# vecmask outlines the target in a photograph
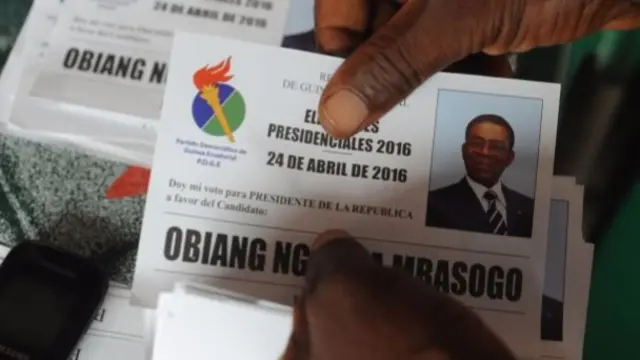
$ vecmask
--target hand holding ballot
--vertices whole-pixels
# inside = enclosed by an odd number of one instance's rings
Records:
[[[312,253],[302,293],[294,308],[293,332],[282,360],[309,359],[406,359],[425,360],[470,359],[515,360],[516,358],[504,343],[473,311],[456,300],[419,281],[400,269],[386,268],[374,262],[369,252],[346,232],[335,230],[320,234],[312,245]]]
[[[320,119],[326,130],[335,136],[348,138],[378,120],[434,73],[471,54],[482,52],[492,55],[526,51],[538,46],[544,46],[572,41],[599,30],[622,30],[640,26],[640,3],[632,0],[609,1],[597,0],[554,1],[540,0],[500,0],[492,1],[446,0],[416,1],[388,0],[366,1],[316,0],[316,38],[321,51],[332,54],[352,53],[335,73],[325,89],[321,100]],[[486,61],[493,70],[505,68],[495,64],[500,59]],[[367,38],[372,27],[375,32]]]
[[[45,138],[88,144],[86,149],[122,159],[134,167],[110,166],[102,173],[115,176],[109,186],[90,186],[106,195],[91,198],[101,203],[144,205],[144,217],[120,208],[109,208],[136,224],[128,247],[115,281],[134,277],[131,290],[114,288],[71,360],[93,360],[117,357],[134,360],[217,359],[250,360],[397,359],[430,360],[487,358],[499,360],[582,359],[593,247],[582,238],[583,188],[573,179],[553,175],[561,91],[558,84],[504,79],[515,72],[503,54],[573,39],[598,29],[640,26],[639,10],[628,0],[574,0],[566,3],[559,0],[413,0],[247,0],[219,1],[201,0],[120,2],[108,10],[100,0],[36,0],[35,10],[44,4],[60,6],[49,27],[40,29],[39,46],[27,52],[18,87],[5,97],[11,106],[11,128],[19,135],[35,129]],[[285,26],[285,17],[298,20],[306,5],[308,25]],[[109,220],[107,234],[130,223]],[[41,23],[48,13],[41,8],[30,22]],[[9,162],[24,165],[25,156],[12,154]],[[29,205],[38,193],[15,202]],[[50,227],[60,223],[56,207]],[[314,53],[349,56],[346,60]],[[458,73],[495,75],[489,78]]]

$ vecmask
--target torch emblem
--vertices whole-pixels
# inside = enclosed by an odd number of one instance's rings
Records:
[[[193,76],[193,83],[199,91],[194,98],[192,106],[192,115],[198,127],[206,133],[215,136],[225,136],[231,143],[235,143],[234,131],[237,130],[244,120],[246,110],[244,100],[241,94],[232,86],[227,83],[234,77],[229,74],[231,66],[231,59],[230,57],[213,66],[205,66],[197,70]]]

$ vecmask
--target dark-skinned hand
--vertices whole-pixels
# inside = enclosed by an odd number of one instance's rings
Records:
[[[339,230],[331,230],[320,235],[313,244],[302,294],[295,304],[293,330],[282,360],[516,360],[514,356],[501,339],[492,332],[483,321],[468,308],[456,300],[413,278],[402,270],[383,267],[374,262],[368,251],[347,233]]]
[[[601,30],[619,30],[640,27],[640,0],[374,0],[315,0],[316,39],[321,52],[348,57],[335,73],[322,94],[319,110],[321,122],[327,132],[339,138],[349,137],[379,119],[432,75],[474,54],[501,55],[526,51],[533,48],[569,42]],[[509,69],[505,56],[481,57],[483,71],[469,71],[501,76],[508,75]]]
[[[496,76],[511,76],[511,69],[504,55],[526,51],[535,47],[566,43],[601,30],[624,30],[640,27],[640,0],[316,0],[315,16],[317,44],[322,52],[347,57],[327,85],[320,101],[320,119],[326,131],[342,139],[351,136],[378,120],[431,76],[441,70],[477,73]],[[514,360],[515,356],[504,343],[476,314],[456,300],[429,287],[398,269],[384,268],[375,264],[366,250],[345,232],[331,231],[318,237],[312,249],[303,294],[295,305],[293,330],[283,360]]]
[[[511,76],[511,69],[504,55],[526,51],[535,47],[566,43],[601,30],[624,30],[640,27],[640,0],[315,0],[316,41],[323,53],[347,57],[327,85],[320,101],[320,119],[327,132],[339,138],[348,138],[379,119],[431,76],[441,70],[476,73],[497,76]],[[456,300],[429,287],[398,269],[384,268],[375,264],[366,250],[345,232],[330,231],[317,238],[312,250],[303,293],[295,305],[293,330],[282,360],[511,360],[516,358],[505,344],[476,314]]]

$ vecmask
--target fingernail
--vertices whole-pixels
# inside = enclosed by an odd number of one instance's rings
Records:
[[[353,238],[349,233],[343,230],[328,230],[318,235],[312,244],[311,248],[312,252],[316,250],[327,243],[334,240],[345,239],[349,239]]]
[[[321,116],[323,120],[322,124],[327,132],[339,137],[352,135],[359,130],[361,126],[368,114],[368,110],[366,105],[358,95],[347,89],[342,89],[327,99],[320,108]]]

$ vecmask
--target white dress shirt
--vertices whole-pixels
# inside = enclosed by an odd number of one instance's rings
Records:
[[[487,212],[489,206],[489,202],[484,198],[484,194],[489,190],[491,190],[497,195],[496,204],[497,209],[501,214],[506,225],[508,226],[507,222],[506,201],[504,194],[502,190],[502,184],[500,180],[490,189],[479,183],[475,181],[468,176],[466,176],[466,179],[471,188],[480,202],[485,212]]]

